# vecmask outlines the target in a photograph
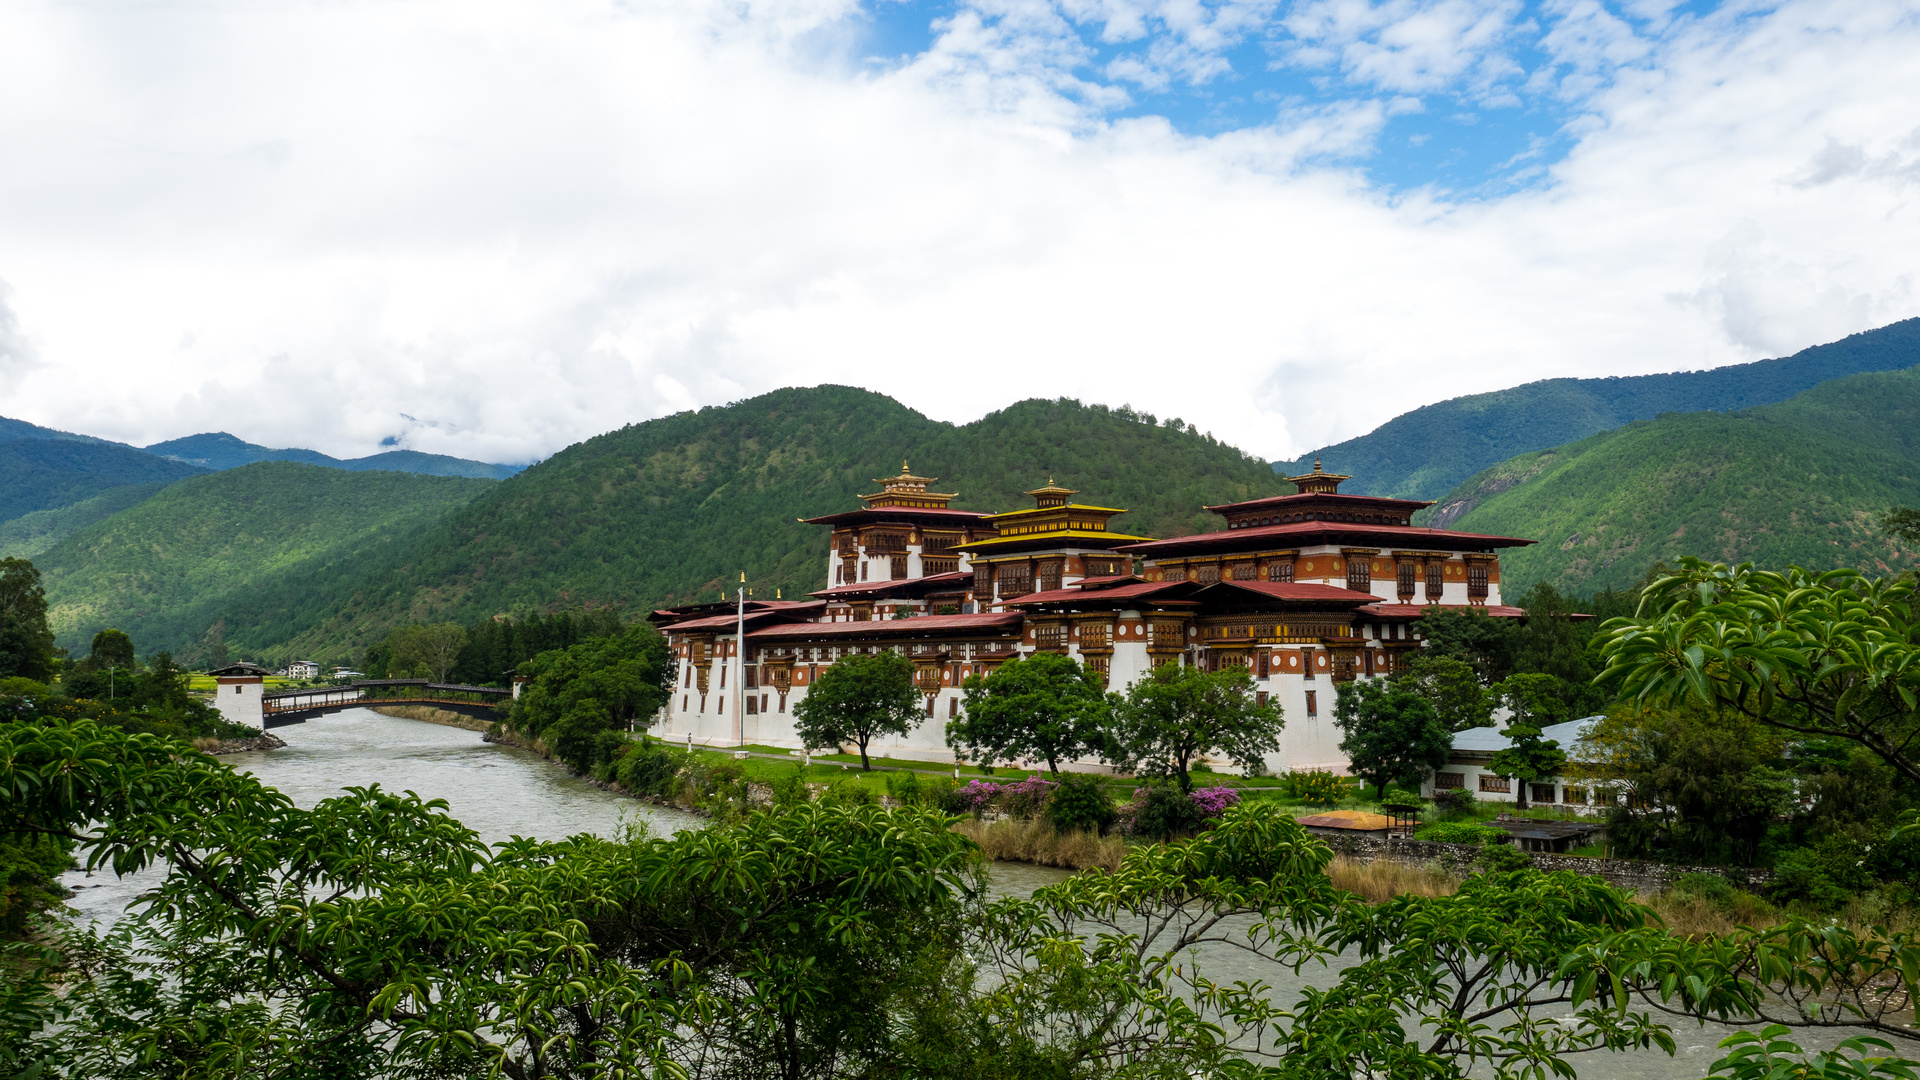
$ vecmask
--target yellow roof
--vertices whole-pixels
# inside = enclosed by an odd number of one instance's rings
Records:
[[[998,545],[1039,541],[1085,539],[1098,540],[1115,540],[1130,543],[1150,539],[1114,532],[1083,530],[1061,530],[1057,531],[1038,532],[989,539],[956,546],[964,550],[973,550]]]

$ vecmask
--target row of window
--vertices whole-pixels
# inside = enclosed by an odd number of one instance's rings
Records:
[[[1538,804],[1552,804],[1585,805],[1588,801],[1588,790],[1582,787],[1530,782],[1528,788],[1529,801]],[[1482,773],[1478,776],[1478,790],[1483,793],[1512,794],[1514,782],[1511,778]],[[1457,790],[1465,787],[1465,774],[1458,772],[1436,772],[1433,785],[1438,790]]]

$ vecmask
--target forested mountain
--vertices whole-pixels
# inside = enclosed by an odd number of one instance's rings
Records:
[[[150,445],[144,448],[146,452],[216,470],[233,468],[262,461],[290,461],[356,471],[387,470],[429,475],[501,479],[521,471],[522,466],[493,464],[409,450],[397,450],[355,459],[338,459],[315,451],[299,448],[275,449],[250,443],[224,432],[193,435]]]
[[[60,439],[29,438],[0,442],[0,522],[6,522],[32,512],[67,506],[92,498],[116,487],[170,482],[207,471],[199,467],[158,457],[116,444]]]
[[[363,646],[406,620],[473,619],[498,614],[612,605],[631,616],[663,603],[714,597],[744,569],[760,595],[796,595],[825,585],[825,533],[796,519],[857,508],[857,494],[876,490],[871,478],[895,474],[904,457],[920,475],[941,476],[940,489],[960,492],[955,506],[990,512],[1032,505],[1021,493],[1053,477],[1091,502],[1131,509],[1114,527],[1151,535],[1174,535],[1216,526],[1202,504],[1292,491],[1264,462],[1185,428],[1158,425],[1128,412],[1064,401],[1027,401],[963,426],[933,421],[880,394],[843,387],[782,390],[729,406],[688,412],[624,428],[574,445],[490,490],[434,526],[347,565],[262,580],[218,607],[202,607],[170,624],[171,642],[220,621],[227,641],[332,654],[345,645]]]
[[[1920,553],[1885,538],[1875,521],[1890,505],[1920,506],[1920,367],[1902,371],[1857,375],[1821,385],[1778,404],[1732,413],[1668,414],[1553,449],[1521,455],[1476,475],[1423,515],[1442,527],[1536,538],[1542,543],[1502,555],[1508,592],[1541,580],[1578,593],[1636,583],[1652,564],[1684,555],[1778,567],[1793,563],[1810,568],[1854,567],[1884,573],[1920,565]]]
[[[1778,358],[1702,371],[1613,378],[1544,380],[1496,392],[1456,398],[1410,411],[1364,435],[1276,465],[1281,472],[1304,471],[1318,455],[1328,470],[1352,474],[1349,492],[1436,500],[1475,473],[1518,454],[1553,447],[1667,412],[1730,411],[1777,403],[1828,380],[1860,373],[1897,370],[1920,364],[1920,317]]]
[[[139,504],[93,524],[45,550],[34,560],[43,572],[53,623],[61,644],[80,648],[98,630],[112,625],[130,634],[143,652],[169,648],[189,659],[201,659],[226,629],[218,626],[223,612],[251,612],[249,596],[287,596],[298,606],[311,592],[285,583],[334,580],[352,574],[496,483],[483,480],[421,476],[392,472],[352,472],[293,463],[268,462],[196,477],[170,485]]]
[[[108,444],[108,440],[43,427],[26,422],[0,416],[0,441],[9,441],[19,439],[39,439],[102,444]]]
[[[12,557],[34,559],[66,537],[94,523],[137,504],[166,487],[166,483],[148,483],[114,487],[96,496],[50,509],[34,511],[0,523],[0,558]]]

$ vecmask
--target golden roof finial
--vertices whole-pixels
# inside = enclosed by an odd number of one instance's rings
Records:
[[[1314,464],[1314,472],[1318,473],[1323,471],[1320,457],[1316,456]]]
[[[903,458],[901,476],[906,476],[910,475],[910,471],[907,459]]]

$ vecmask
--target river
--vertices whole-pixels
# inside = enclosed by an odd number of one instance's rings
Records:
[[[385,716],[366,710],[350,710],[275,731],[289,744],[284,749],[227,756],[227,762],[285,793],[299,805],[310,806],[348,786],[377,785],[446,800],[450,813],[492,843],[520,835],[553,840],[581,833],[612,836],[638,818],[659,836],[705,825],[704,819],[608,793],[529,751],[481,742],[477,732]],[[1715,1046],[1732,1029],[1675,1025],[1678,1056],[1653,1051],[1574,1058],[1580,1076],[1589,1080],[1679,1080],[1704,1076],[1719,1053]],[[114,921],[139,891],[158,880],[157,870],[118,880],[109,873],[69,873],[63,881],[76,891],[71,904],[83,917]],[[1067,876],[1064,870],[998,862],[992,867],[993,891],[1022,896]],[[1305,982],[1325,987],[1337,979],[1337,969],[1309,972],[1305,980],[1275,979],[1270,970],[1235,971],[1231,956],[1210,958],[1214,978],[1267,978],[1287,998]],[[1804,1044],[1832,1045],[1837,1037],[1810,1032]]]

